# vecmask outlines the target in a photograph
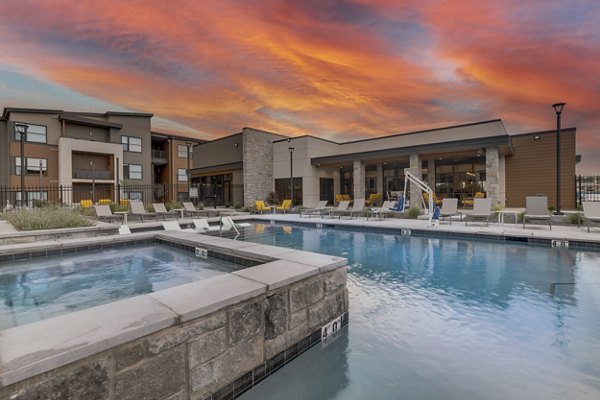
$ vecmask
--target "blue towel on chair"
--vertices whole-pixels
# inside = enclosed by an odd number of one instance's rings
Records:
[[[390,208],[390,210],[395,211],[402,211],[402,210],[404,206],[404,196],[400,197],[395,208]]]

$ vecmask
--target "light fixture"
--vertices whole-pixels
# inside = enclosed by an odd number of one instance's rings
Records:
[[[238,145],[240,144],[236,143],[235,142],[234,147],[238,148],[240,146]]]
[[[537,140],[541,140],[541,135],[536,135],[532,138],[537,141]]]
[[[556,146],[556,198],[556,215],[562,215],[561,209],[560,198],[560,144],[561,122],[561,114],[566,103],[556,103],[552,105],[556,113],[557,119]]]
[[[477,157],[481,157],[484,153],[484,149],[482,148],[478,148],[476,153],[477,155]]]

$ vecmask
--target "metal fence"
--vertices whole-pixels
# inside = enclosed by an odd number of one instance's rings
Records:
[[[124,202],[121,200],[140,200],[147,204],[155,202],[166,203],[172,201],[184,201],[188,199],[188,184],[170,185],[157,184],[153,185],[114,185],[97,183],[95,184],[76,184],[72,186],[57,185],[47,186],[27,186],[22,188],[18,186],[6,186],[0,187],[0,208],[11,205],[18,207],[24,206],[37,207],[47,204],[53,204],[71,207],[79,204],[115,203]],[[23,194],[23,201],[20,200]]]
[[[600,176],[590,176],[576,175],[576,200],[578,205],[585,201],[591,201],[600,202]]]

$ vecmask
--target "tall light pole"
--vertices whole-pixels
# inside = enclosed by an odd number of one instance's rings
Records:
[[[26,161],[24,151],[24,141],[25,143],[28,127],[28,125],[24,124],[15,124],[15,129],[20,135],[20,156],[21,160],[20,181],[21,189],[20,187],[21,196],[21,200],[20,204],[22,208],[24,203],[26,205],[25,198],[25,172],[27,169],[26,165]]]
[[[94,165],[93,161],[90,161],[91,170],[92,180],[92,205],[95,204],[95,172]]]
[[[290,182],[291,206],[293,209],[294,205],[294,198],[293,177],[293,153],[295,149],[294,147],[290,147],[288,148],[290,155]]]
[[[556,113],[557,117],[557,122],[556,145],[556,158],[557,162],[556,167],[556,194],[557,198],[556,209],[555,215],[562,215],[561,209],[560,194],[560,171],[561,167],[560,158],[560,144],[561,122],[561,114],[566,103],[557,103],[552,105]]]
[[[187,184],[188,200],[190,200],[191,175],[190,164],[190,151],[193,145],[193,143],[189,141],[188,140],[185,144],[187,148]]]

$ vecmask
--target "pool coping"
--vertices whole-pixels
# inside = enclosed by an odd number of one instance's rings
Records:
[[[248,267],[235,273],[226,274],[158,291],[113,302],[0,331],[0,388],[13,384],[175,325],[210,314],[224,307],[238,303],[317,274],[334,270],[347,265],[347,259],[309,252],[233,240],[195,233],[158,231],[111,237],[85,238],[0,246],[2,257],[12,256],[13,261],[83,251],[92,251],[126,243],[143,244],[153,241],[192,251],[198,246],[208,250],[209,256],[221,255],[232,261],[243,260]],[[269,275],[275,266],[280,272],[276,275]]]

